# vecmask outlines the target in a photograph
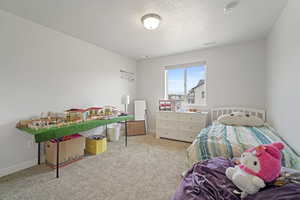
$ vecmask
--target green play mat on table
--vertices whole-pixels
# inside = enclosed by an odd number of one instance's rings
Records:
[[[37,130],[28,128],[20,128],[18,129],[28,133],[34,135],[36,143],[37,142],[43,142],[47,141],[51,139],[56,139],[61,137],[78,133],[85,131],[86,131],[108,124],[120,122],[128,120],[132,120],[135,118],[131,115],[127,115],[129,116],[121,116],[109,119],[101,120],[92,120],[84,122],[74,124],[61,127],[56,127],[41,129]]]

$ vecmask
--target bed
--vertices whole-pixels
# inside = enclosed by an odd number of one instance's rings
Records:
[[[300,158],[298,153],[293,149],[278,135],[274,129],[267,124],[261,127],[228,126],[217,122],[218,117],[225,114],[229,114],[235,112],[241,112],[259,117],[265,121],[265,111],[261,110],[245,108],[236,108],[229,107],[225,108],[217,108],[211,110],[211,117],[212,125],[202,130],[187,150],[187,164],[190,169],[194,163],[216,157],[221,157],[230,158],[239,157],[246,149],[261,144],[268,144],[274,142],[283,142],[285,145],[283,152],[282,166],[300,170]]]
[[[218,157],[196,163],[186,174],[183,178],[172,200],[240,200],[240,197],[234,193],[234,190],[237,190],[236,186],[226,177],[225,172],[228,167],[234,167],[234,162],[229,159]],[[244,200],[265,200],[270,199],[275,200],[300,199],[300,185],[293,181],[296,180],[300,181],[299,172],[287,169],[282,169],[282,173],[284,173],[284,170],[289,173],[292,181],[287,181],[286,184],[280,187],[274,185],[274,183],[270,183],[263,189],[256,194],[247,196]]]

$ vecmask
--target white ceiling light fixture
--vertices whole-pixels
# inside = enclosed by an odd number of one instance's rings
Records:
[[[161,20],[161,17],[157,14],[152,13],[144,15],[141,19],[142,23],[146,29],[150,30],[154,30],[158,28]]]
[[[241,0],[233,0],[231,1],[225,5],[224,9],[224,13],[228,13],[232,12],[234,8],[235,8],[239,5],[240,1]]]

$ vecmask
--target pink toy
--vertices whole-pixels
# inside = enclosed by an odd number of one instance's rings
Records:
[[[265,187],[265,182],[271,182],[277,178],[280,174],[281,168],[281,160],[282,156],[281,151],[284,147],[283,143],[271,143],[273,144],[261,145],[247,150],[242,154],[241,159],[241,164],[233,168],[231,167],[226,170],[226,175],[242,192],[241,198],[243,198],[250,194],[254,194],[260,190],[258,189]]]
[[[266,182],[270,182],[274,180],[280,175],[281,167],[281,160],[282,156],[281,151],[284,147],[283,143],[271,143],[273,144],[263,145],[257,146],[245,151],[256,155],[257,156],[260,164],[260,171],[257,173],[252,170],[246,166],[244,165],[240,165],[240,168],[246,172],[255,176],[257,176],[264,180]]]

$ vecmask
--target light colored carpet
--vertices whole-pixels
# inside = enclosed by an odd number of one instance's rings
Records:
[[[130,137],[127,149],[125,147],[123,137],[119,142],[109,143],[108,151],[98,156],[90,156],[82,160],[65,167],[60,170],[60,179],[55,179],[55,171],[43,165],[37,166],[0,178],[0,200],[45,200],[43,199],[51,200],[154,200],[169,200],[174,193],[180,180],[180,175],[185,169],[185,150],[190,144],[180,142],[157,139],[150,135],[142,136]]]

